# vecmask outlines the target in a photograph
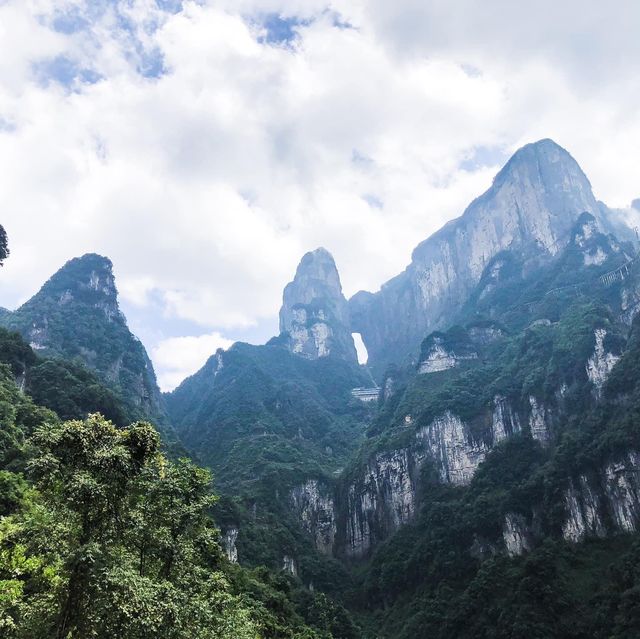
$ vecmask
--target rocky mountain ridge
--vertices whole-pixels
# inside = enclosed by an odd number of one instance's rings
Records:
[[[404,394],[395,410],[385,420],[401,446],[394,447],[382,438],[380,451],[372,453],[336,483],[311,479],[293,489],[291,499],[304,528],[314,539],[323,538],[318,550],[351,559],[367,557],[377,545],[414,519],[418,509],[421,480],[425,467],[437,483],[469,486],[482,462],[504,441],[514,437],[531,439],[546,450],[558,437],[577,397],[587,396],[590,410],[597,410],[612,371],[621,358],[630,301],[637,305],[639,272],[631,266],[622,280],[612,281],[607,270],[621,263],[634,265],[632,248],[621,244],[610,234],[603,234],[593,216],[585,213],[577,220],[567,245],[555,263],[529,277],[534,295],[548,301],[516,306],[527,313],[527,321],[517,315],[514,326],[523,325],[521,336],[491,320],[476,320],[466,328],[454,327],[448,332],[434,332],[423,341],[422,353],[408,388],[399,391],[391,376],[385,380],[384,388],[395,389],[383,394],[381,412]],[[566,511],[559,529],[566,540],[584,539],[596,531],[601,535],[634,530],[639,524],[640,467],[635,464],[635,452],[613,454],[591,473],[592,480],[567,478],[563,501]],[[512,380],[500,382],[501,372],[491,363],[504,348],[522,349],[535,335],[546,340],[573,339],[576,354],[564,354],[576,377],[555,378],[553,390],[515,390]],[[519,554],[532,547],[538,535],[535,522],[513,513],[505,513],[501,545],[509,554]],[[494,394],[477,398],[473,411],[457,408],[459,397],[480,381],[475,372],[484,368]],[[573,318],[564,318],[567,306],[579,307],[586,295],[600,297],[608,305],[582,311],[579,334],[562,335]],[[501,284],[497,279],[490,288],[483,277],[477,287],[485,293],[484,301],[501,300]],[[539,282],[554,273],[576,283],[558,287],[549,279],[551,295],[539,291]],[[460,377],[458,388],[436,400],[441,387]],[[526,277],[516,285],[527,292]],[[426,399],[436,406],[419,407]],[[508,297],[507,308],[518,300]]]
[[[595,198],[588,179],[570,154],[551,140],[546,139],[520,148],[495,178],[490,189],[471,203],[461,217],[452,221],[415,248],[410,264],[405,271],[383,285],[378,293],[359,292],[349,300],[352,330],[361,334],[368,351],[371,365],[376,375],[381,376],[386,366],[397,361],[398,354],[407,362],[416,356],[419,344],[426,334],[449,324],[458,306],[462,304],[478,282],[488,263],[503,250],[516,251],[523,258],[526,269],[555,257],[569,239],[574,223],[582,213],[590,213],[605,232],[613,230],[614,222]]]

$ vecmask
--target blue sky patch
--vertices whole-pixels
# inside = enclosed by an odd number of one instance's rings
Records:
[[[137,72],[145,78],[157,79],[166,73],[166,68],[164,62],[164,57],[162,53],[158,48],[151,51],[138,50],[139,60],[136,66]]]
[[[372,194],[363,194],[362,198],[370,207],[378,209],[383,209],[384,204],[382,200],[376,196]]]
[[[16,126],[14,123],[0,115],[0,132],[6,132],[10,133],[16,130]]]
[[[57,83],[68,88],[72,88],[77,84],[93,84],[99,81],[103,77],[98,73],[91,69],[85,68],[80,65],[66,56],[63,55],[44,60],[34,64],[33,70],[37,80],[42,86],[48,86],[52,83]]]
[[[290,17],[284,17],[279,14],[273,13],[265,16],[262,22],[262,26],[266,29],[266,34],[260,41],[272,44],[290,44],[297,36],[296,27],[302,26],[310,24],[311,20],[303,20],[294,16]]]
[[[460,163],[459,168],[466,171],[474,171],[481,168],[502,165],[506,162],[509,156],[501,146],[479,146],[472,149],[468,157]]]

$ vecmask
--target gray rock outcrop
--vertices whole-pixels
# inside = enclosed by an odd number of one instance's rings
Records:
[[[351,334],[348,304],[343,294],[339,275],[333,258],[329,252],[321,247],[304,255],[296,271],[294,279],[285,287],[283,295],[283,304],[280,311],[280,333],[285,337],[288,348],[295,354],[310,359],[316,359],[332,355],[357,363],[356,349]]]

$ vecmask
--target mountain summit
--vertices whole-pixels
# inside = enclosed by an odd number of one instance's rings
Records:
[[[69,261],[46,282],[35,296],[24,305],[21,309],[37,309],[54,304],[61,306],[78,304],[100,310],[108,322],[117,321],[125,321],[118,307],[118,294],[113,273],[112,262],[106,257],[96,254],[86,254]],[[58,348],[50,341],[48,336],[34,325],[29,335],[32,347],[36,349]]]
[[[339,274],[332,255],[323,247],[305,254],[298,265],[293,281],[286,286],[283,293],[283,304],[280,311],[280,333],[286,337],[289,349],[294,353],[309,359],[325,357],[332,354],[351,361],[358,361],[355,348],[349,328],[349,313],[348,304],[343,294]]]
[[[361,333],[369,354],[369,363],[379,376],[389,363],[414,356],[424,335],[447,324],[456,310],[479,280],[485,268],[499,252],[516,251],[527,267],[552,259],[570,239],[574,224],[582,213],[590,213],[606,233],[611,227],[606,208],[599,205],[592,192],[589,181],[572,155],[548,138],[520,148],[496,176],[491,187],[469,205],[462,216],[450,222],[415,248],[410,264],[405,271],[382,286],[378,293],[358,292],[349,302],[352,330]]]

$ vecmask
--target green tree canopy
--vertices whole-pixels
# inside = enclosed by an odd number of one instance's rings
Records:
[[[8,245],[8,240],[6,232],[3,226],[0,224],[0,266],[2,266],[4,260],[8,257],[10,253]]]
[[[0,635],[18,638],[125,637],[129,639],[164,638],[256,639],[259,635],[248,608],[232,593],[222,570],[224,561],[217,539],[217,532],[206,512],[213,502],[209,473],[184,460],[172,464],[159,451],[159,434],[147,423],[138,423],[121,430],[96,413],[83,421],[46,424],[37,429],[32,440],[37,452],[28,466],[38,492],[33,495],[30,507],[4,520],[0,528]]]

